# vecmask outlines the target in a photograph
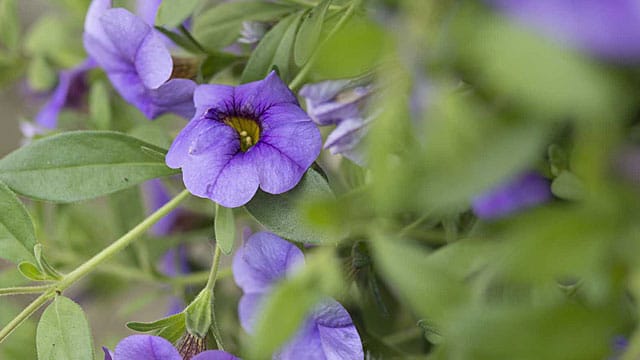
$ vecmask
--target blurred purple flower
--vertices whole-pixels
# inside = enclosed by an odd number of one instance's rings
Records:
[[[374,116],[364,115],[364,109],[372,94],[373,87],[366,78],[350,80],[332,80],[306,85],[300,90],[299,94],[306,99],[307,111],[314,122],[320,126],[337,125],[332,133],[327,137],[324,148],[329,149],[332,154],[340,154],[361,165],[366,161],[361,143],[367,132]]]
[[[237,207],[246,204],[253,196],[259,187],[267,193],[280,194],[293,188],[319,154],[321,146],[320,132],[307,115],[299,106],[294,95],[273,71],[265,79],[235,87],[224,85],[199,85],[194,94],[196,115],[175,139],[166,156],[166,164],[172,168],[182,168],[184,184],[193,195],[208,198],[226,207]]]
[[[544,203],[552,199],[549,180],[543,177],[536,172],[525,172],[485,193],[473,199],[472,204],[473,211],[480,219],[495,219],[504,217],[516,212]]]
[[[107,348],[102,347],[105,354],[104,360],[183,360],[183,358],[176,348],[168,341],[162,337],[147,335],[132,335],[121,340],[117,345],[114,352],[110,352]],[[202,352],[191,358],[191,360],[238,360],[238,358],[228,353],[218,350],[210,350]]]
[[[304,255],[297,247],[273,234],[265,232],[260,232],[252,235],[237,252],[233,261],[233,273],[235,281],[244,292],[239,304],[239,316],[242,327],[250,334],[260,312],[261,302],[270,291],[271,287],[304,264]],[[273,358],[281,360],[310,359],[365,359],[359,335],[347,311],[334,299],[324,299],[304,321],[300,329],[294,336]]]
[[[553,38],[572,47],[588,52],[602,58],[625,61],[640,60],[640,2],[636,0],[487,0],[511,16]]]
[[[136,12],[139,17],[145,22],[150,25],[154,25],[158,10],[163,0],[136,0]]]
[[[190,79],[172,78],[174,61],[162,37],[147,23],[127,10],[120,8],[111,9],[111,0],[93,0],[85,21],[84,46],[88,53],[105,71],[112,84],[125,100],[134,105],[148,117],[152,119],[169,112],[188,118],[193,115],[194,109],[192,97],[196,84]]]

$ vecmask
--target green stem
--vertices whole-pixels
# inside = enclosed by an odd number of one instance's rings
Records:
[[[43,293],[49,289],[51,285],[44,285],[40,286],[28,286],[20,287],[0,288],[0,296],[13,295],[33,294],[36,293]]]
[[[50,285],[49,289],[37,298],[0,331],[0,344],[7,337],[30,316],[46,303],[49,298],[62,291],[92,271],[98,266],[129,245],[143,234],[152,226],[171,211],[178,206],[180,202],[187,198],[190,193],[186,190],[183,191],[128,232],[92,258],[78,267],[74,270],[66,275],[58,282]]]
[[[205,290],[211,291],[212,295],[212,324],[211,322],[212,329],[212,333],[216,342],[218,349],[224,351],[224,346],[222,340],[221,333],[217,324],[215,312],[215,296],[214,289],[216,281],[218,277],[218,271],[221,255],[222,253],[220,247],[216,245],[214,253],[213,261],[211,269],[207,283],[205,287]]]
[[[300,70],[294,79],[290,82],[289,86],[294,92],[302,85],[306,78],[306,77],[317,57],[318,52],[317,49],[320,48],[339,31],[350,18],[358,6],[361,0],[354,0],[349,6],[334,28],[331,31],[328,35],[323,41],[316,49],[313,53],[308,61]]]

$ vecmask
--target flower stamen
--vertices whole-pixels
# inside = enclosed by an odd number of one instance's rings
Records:
[[[232,128],[237,131],[239,138],[241,151],[246,152],[250,148],[257,143],[260,138],[260,128],[257,122],[252,119],[245,118],[241,117],[235,117],[231,116],[224,119],[224,123]]]

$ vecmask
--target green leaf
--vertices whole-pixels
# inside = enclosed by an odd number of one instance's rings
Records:
[[[211,289],[204,288],[199,294],[185,310],[186,316],[186,327],[188,332],[201,338],[203,338],[207,335],[212,323],[212,293]]]
[[[469,291],[464,285],[463,280],[450,270],[447,264],[441,264],[436,261],[430,261],[430,255],[425,249],[406,243],[394,238],[380,237],[374,243],[374,253],[375,265],[379,266],[383,277],[389,285],[396,289],[399,294],[413,309],[421,317],[432,320],[437,324],[441,324],[443,320],[451,315],[452,311],[466,302],[470,297]]]
[[[214,222],[216,244],[221,249],[224,254],[229,255],[232,251],[236,236],[236,229],[234,215],[232,209],[223,207],[216,203],[216,212]]]
[[[295,40],[294,55],[295,65],[302,66],[308,61],[316,47],[321,35],[322,28],[326,13],[332,0],[324,0],[303,17],[301,25]]]
[[[584,198],[584,191],[585,193],[584,185],[580,179],[575,175],[571,172],[567,170],[562,170],[559,174],[553,181],[551,185],[551,190],[553,194],[559,198],[567,200],[572,200],[576,201]]]
[[[143,146],[161,153],[166,151],[121,133],[104,131],[75,131],[43,138],[13,152],[0,161],[0,180],[4,181],[12,190],[29,197],[37,199],[61,202],[73,202],[97,197],[121,190],[153,178],[170,175],[177,172],[168,168],[162,160],[143,151]]]
[[[17,264],[23,261],[35,261],[33,250],[36,243],[35,229],[31,218],[25,207],[15,194],[0,180],[0,257],[13,262]]]
[[[88,322],[84,313],[81,307],[71,300],[62,296],[58,296],[45,310],[38,324],[37,331],[36,340],[38,359],[43,360],[55,359],[58,360],[82,360],[93,359],[94,354],[93,349],[93,343]]]
[[[328,243],[333,241],[328,233],[308,227],[305,214],[299,209],[302,202],[315,198],[326,198],[333,195],[325,179],[315,169],[309,169],[298,185],[287,193],[276,195],[268,194],[259,190],[252,200],[244,206],[255,219],[269,230],[282,237],[293,241],[305,243]]]
[[[61,18],[54,15],[45,15],[37,20],[37,21],[30,29],[24,43],[24,49],[27,55],[45,57],[55,65],[64,68],[69,68],[81,62],[86,56],[83,49],[81,41],[70,41],[68,40],[82,31],[77,23],[66,21]]]
[[[183,34],[180,34],[173,31],[165,28],[161,26],[155,26],[156,29],[166,36],[173,42],[185,50],[194,54],[202,54],[203,50],[199,48],[198,44],[193,42],[193,41]]]
[[[99,130],[107,130],[111,128],[111,111],[109,91],[104,81],[97,81],[92,84],[89,94],[89,100],[90,120],[94,127]]]
[[[18,14],[17,4],[16,0],[0,0],[0,44],[11,53],[17,52],[19,44],[20,34],[20,27],[19,20],[20,18]]]
[[[28,319],[23,323],[7,338],[3,340],[2,346],[0,346],[0,359],[5,359],[10,360],[14,359],[18,360],[36,359],[36,345],[35,341],[36,335],[36,325],[34,319]],[[12,301],[3,301],[0,310],[0,324],[8,324],[22,309],[14,304]]]
[[[339,261],[333,255],[331,251],[316,252],[308,260],[304,268],[294,276],[276,285],[265,300],[261,308],[261,315],[257,320],[250,353],[254,355],[250,358],[263,358],[265,354],[271,354],[292,336],[315,304],[327,295],[331,296],[342,287]]]
[[[218,49],[230,44],[238,38],[242,25],[242,21],[270,21],[297,9],[292,6],[255,0],[257,1],[244,1],[226,2],[218,5],[210,9],[195,17],[193,29],[194,36],[200,43],[205,45],[209,49]]]
[[[18,269],[21,274],[25,277],[30,280],[37,281],[41,281],[50,280],[48,276],[42,273],[40,269],[34,264],[29,262],[24,261],[18,264]]]
[[[284,82],[288,82],[292,76],[291,54],[294,43],[296,32],[301,18],[304,13],[300,12],[289,16],[281,21],[266,34],[251,55],[241,77],[241,83],[255,81],[264,78],[271,71],[274,66],[278,68],[280,77]]]
[[[167,327],[173,326],[180,323],[184,323],[185,319],[185,313],[181,312],[168,317],[163,318],[152,322],[129,322],[125,325],[129,328],[135,331],[142,332],[149,332],[157,330],[161,330]]]
[[[58,79],[55,71],[48,63],[45,58],[41,56],[36,56],[29,64],[27,71],[27,76],[30,87],[37,91],[46,91],[51,89],[55,86]]]
[[[170,28],[180,25],[186,19],[190,16],[199,4],[199,0],[171,0],[167,1],[161,1],[156,18],[156,23]]]
[[[55,280],[60,280],[62,277],[62,275],[48,263],[42,252],[42,245],[37,243],[34,247],[34,254],[39,271],[48,279]]]

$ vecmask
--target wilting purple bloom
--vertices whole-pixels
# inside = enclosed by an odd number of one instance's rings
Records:
[[[242,327],[251,334],[260,311],[261,303],[271,290],[272,286],[303,265],[304,259],[303,253],[297,247],[273,234],[265,232],[260,232],[252,235],[237,252],[233,261],[233,273],[235,281],[244,292],[239,304],[239,316]],[[355,360],[364,358],[363,349],[359,335],[348,313],[339,303],[332,299],[324,299],[304,321],[300,329],[288,343],[275,354],[273,358],[282,360],[307,359],[351,359]]]
[[[489,2],[520,21],[569,46],[583,50],[603,58],[627,61],[640,60],[640,2],[636,0],[488,0]]]
[[[549,180],[534,172],[525,172],[487,192],[473,199],[472,206],[474,212],[479,218],[488,219],[494,219],[503,217],[511,214],[546,202],[552,199]]]
[[[235,87],[224,85],[199,85],[194,94],[196,115],[175,139],[166,156],[166,164],[172,168],[182,168],[184,184],[193,195],[208,198],[226,207],[236,207],[246,204],[253,196],[259,187],[267,193],[278,194],[292,189],[300,180],[307,169],[318,156],[321,146],[320,132],[307,115],[299,106],[294,95],[273,71],[265,79]]]
[[[168,341],[161,337],[149,335],[133,335],[125,338],[118,343],[114,352],[110,352],[107,348],[103,348],[105,355],[104,360],[183,360],[183,358],[175,347]],[[218,350],[209,350],[196,355],[190,360],[238,360],[238,358],[228,353]]]
[[[362,141],[368,131],[372,120],[374,116],[365,114],[364,108],[372,93],[372,85],[367,83],[366,79],[358,79],[354,80],[332,80],[306,85],[300,90],[300,95],[306,99],[307,111],[314,122],[320,126],[331,125],[336,125],[335,129],[328,137],[324,146],[333,154],[341,154],[359,164],[363,164],[365,159],[362,145]]]
[[[192,80],[186,79],[172,78],[173,68],[173,59],[162,38],[151,25],[124,9],[120,8],[111,9],[111,0],[94,0],[89,9],[85,22],[84,45],[88,53],[105,71],[112,84],[125,100],[139,108],[147,117],[152,119],[169,112],[185,117],[192,117],[194,110],[192,96],[196,85]]]
[[[88,59],[78,65],[70,69],[60,71],[57,85],[49,100],[35,118],[35,123],[42,128],[53,129],[57,128],[58,114],[65,108],[78,108],[82,107],[86,99],[88,88],[86,77],[88,71],[95,67],[95,61]]]

